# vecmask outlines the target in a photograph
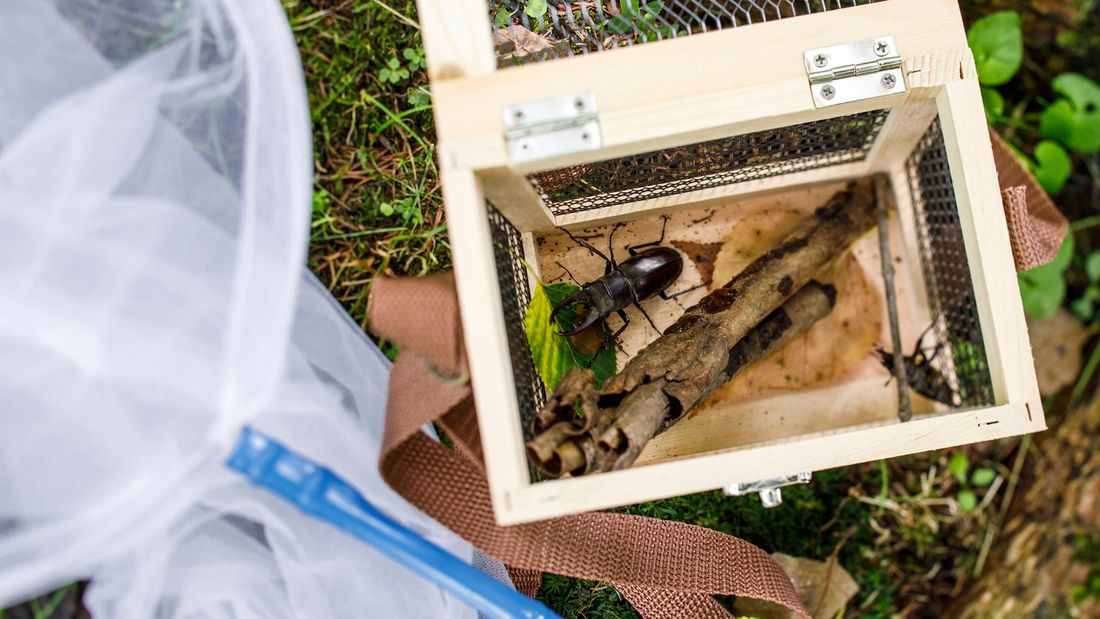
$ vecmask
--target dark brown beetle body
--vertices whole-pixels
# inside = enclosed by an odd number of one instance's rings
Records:
[[[568,336],[576,334],[585,329],[606,319],[610,314],[621,311],[628,306],[660,294],[679,278],[683,268],[683,259],[676,250],[666,247],[655,247],[642,251],[615,266],[606,274],[584,286],[577,292],[557,304],[551,314],[551,322],[562,309],[576,303],[584,303],[588,309],[583,319],[571,330],[560,334]]]

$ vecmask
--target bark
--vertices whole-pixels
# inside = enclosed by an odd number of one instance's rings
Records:
[[[753,328],[810,280],[874,224],[873,187],[866,180],[836,194],[773,249],[752,263],[725,285],[715,290],[689,310],[660,337],[643,350],[603,386],[600,394],[605,398],[624,395],[642,384],[662,379],[667,381],[664,391],[669,396],[674,418],[690,410],[727,379],[720,370],[725,367],[731,349]]]
[[[625,468],[634,462],[650,439],[676,422],[684,413],[677,417],[670,416],[670,399],[666,392],[668,381],[664,378],[636,387],[614,406],[600,408],[601,401],[593,386],[594,376],[591,370],[574,370],[566,375],[546,406],[540,412],[536,422],[536,436],[528,444],[528,456],[545,474],[555,477],[565,473],[579,474]],[[752,364],[767,357],[807,331],[811,326],[830,312],[835,301],[835,287],[811,282],[770,315],[731,349],[726,365],[718,371],[725,380],[715,381],[716,387],[732,379]]]
[[[1100,433],[1100,397],[1095,397],[1092,402],[1069,412],[1054,431],[1039,435],[1037,452],[1042,455],[1010,510],[981,576],[954,602],[946,616],[964,619],[1008,619],[1044,616],[1100,617],[1100,602],[1089,599],[1073,610],[1069,609],[1068,595],[1074,586],[1082,584],[1089,576],[1090,566],[1075,559],[1074,540],[1079,536],[1096,536],[1100,531],[1097,514],[1100,509],[1100,452],[1094,448]]]

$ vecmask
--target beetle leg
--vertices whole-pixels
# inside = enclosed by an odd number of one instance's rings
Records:
[[[649,323],[652,328],[660,335],[661,331],[657,328],[655,324],[644,309],[639,303],[632,304],[637,308],[646,319]]]
[[[629,316],[622,310],[617,310],[617,313],[623,322],[623,324],[615,331],[611,335],[611,339],[617,342],[620,335],[627,328],[630,323]]]
[[[658,295],[661,299],[670,301],[705,286],[705,284],[699,284],[678,292],[670,294],[664,291],[659,292]]]
[[[669,217],[667,214],[662,217],[662,223],[660,237],[655,241],[649,242],[627,247],[627,249],[631,256],[637,255],[639,253],[638,249],[659,246],[663,243],[667,224]]]

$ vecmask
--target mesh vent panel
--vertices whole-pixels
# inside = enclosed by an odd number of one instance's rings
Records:
[[[719,30],[868,4],[879,0],[569,0],[549,0],[547,14],[534,18],[525,14],[526,0],[495,0],[490,2],[490,16],[499,66],[506,66],[542,61]]]
[[[523,255],[522,240],[520,234],[497,209],[487,203],[488,216],[491,230],[495,260],[515,384],[524,433],[527,440],[533,417],[546,401],[545,388],[534,369],[530,349],[525,335],[524,322],[530,297],[530,289],[526,268],[520,260]]]
[[[554,215],[572,213],[819,168],[865,160],[890,110],[882,109],[672,148],[643,154],[533,174],[528,178]]]
[[[917,234],[920,247],[922,268],[938,340],[947,344],[940,354],[948,381],[953,377],[963,407],[987,406],[994,404],[994,396],[975,298],[942,131],[938,118],[923,137],[907,165],[917,225]]]

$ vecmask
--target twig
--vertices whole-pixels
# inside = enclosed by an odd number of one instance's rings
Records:
[[[373,2],[381,7],[395,16],[401,21],[417,30],[420,29],[418,23],[394,9],[381,0],[372,0]]]
[[[1006,516],[1018,484],[1020,473],[1031,443],[1031,436],[1024,436],[1021,440],[1011,474],[1008,480],[1006,490],[995,520],[990,526],[984,539],[983,544],[979,552],[974,569],[974,577],[980,576],[989,553]]]
[[[903,423],[913,418],[909,393],[909,385],[901,343],[900,330],[897,311],[897,302],[894,284],[894,274],[888,229],[888,214],[885,196],[886,196],[888,180],[883,175],[875,178],[875,190],[876,210],[882,269],[893,349],[893,369],[897,384],[899,401],[898,406],[898,417]]]

